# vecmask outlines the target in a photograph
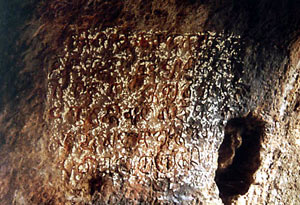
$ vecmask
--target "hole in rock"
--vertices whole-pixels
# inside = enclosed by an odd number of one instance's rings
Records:
[[[215,181],[218,187],[221,199],[225,205],[230,204],[233,199],[237,196],[246,194],[250,186],[254,181],[253,175],[260,166],[260,154],[261,142],[264,132],[265,122],[250,114],[245,117],[234,118],[229,120],[225,128],[225,134],[224,139],[219,149],[218,168],[216,171]]]
[[[110,196],[115,194],[114,189],[112,177],[112,174],[106,174],[102,172],[100,172],[95,175],[89,180],[89,192],[91,196],[95,199],[100,199],[105,201],[110,198]]]
[[[103,185],[105,182],[105,180],[103,176],[96,176],[89,180],[90,190],[90,194],[93,195],[96,191],[100,191],[103,186]]]

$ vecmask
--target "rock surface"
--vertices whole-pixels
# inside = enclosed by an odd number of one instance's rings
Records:
[[[0,199],[5,204],[212,204],[222,204],[220,191],[215,180],[219,167],[234,166],[238,173],[244,174],[251,169],[250,183],[247,189],[239,195],[232,195],[228,201],[223,199],[224,204],[300,204],[299,160],[300,132],[300,77],[300,58],[299,17],[297,3],[265,0],[258,1],[178,1],[174,0],[164,1],[87,1],[83,0],[70,3],[66,1],[46,1],[37,5],[33,18],[22,29],[22,35],[10,40],[15,49],[4,55],[1,65],[2,72],[0,123]],[[252,170],[254,157],[239,158],[239,153],[249,136],[244,129],[261,132],[260,126],[246,129],[244,124],[250,123],[249,113],[265,123],[259,146],[259,166]],[[237,131],[234,149],[230,151],[230,160],[220,166],[220,147],[227,133],[232,133],[228,127],[234,118],[243,120],[235,125]],[[237,183],[231,183],[232,190],[238,189]],[[24,8],[35,3],[28,1]]]

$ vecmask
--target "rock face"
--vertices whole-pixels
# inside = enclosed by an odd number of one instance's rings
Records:
[[[16,42],[17,51],[23,56],[3,78],[0,120],[1,124],[0,133],[0,199],[6,204],[220,204],[298,204],[300,187],[299,153],[300,139],[299,98],[300,49],[298,5],[292,2],[270,1],[217,1],[213,2],[199,1],[82,1],[73,2],[53,1],[39,4],[36,15],[23,30],[23,37],[18,41],[27,45],[23,50]],[[13,79],[16,95],[8,96],[9,79]]]

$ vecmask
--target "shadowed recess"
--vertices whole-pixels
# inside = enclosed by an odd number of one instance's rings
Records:
[[[219,190],[220,196],[224,204],[230,204],[233,198],[238,195],[242,195],[246,194],[250,186],[254,181],[253,175],[259,167],[261,162],[260,157],[261,142],[264,131],[265,123],[261,120],[255,117],[251,113],[244,117],[234,118],[229,120],[225,128],[225,134],[224,139],[219,149],[218,168],[216,172],[215,180]]]

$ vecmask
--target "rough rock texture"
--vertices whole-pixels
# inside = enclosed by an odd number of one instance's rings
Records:
[[[10,39],[1,33],[1,42],[7,40],[13,49],[2,47],[1,68],[0,153],[0,200],[5,204],[188,204],[248,204],[300,204],[300,183],[299,178],[300,114],[299,77],[300,69],[299,6],[296,1],[271,1],[267,0],[245,1],[159,1],[87,1],[45,1],[33,7],[34,2],[29,1],[14,8],[22,7],[24,12],[36,7],[35,16],[21,27],[8,18],[7,30],[17,30],[23,34]],[[236,173],[244,178],[233,178]]]

